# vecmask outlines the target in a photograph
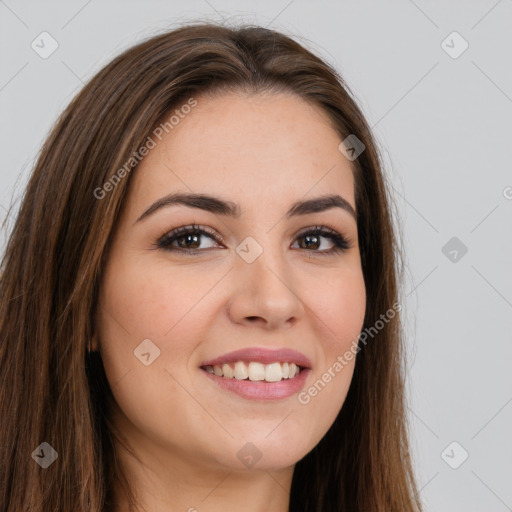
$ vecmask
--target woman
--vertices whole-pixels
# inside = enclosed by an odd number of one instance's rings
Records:
[[[258,27],[229,28],[206,23],[186,26],[152,38],[124,52],[99,72],[83,89],[62,114],[44,146],[31,177],[3,259],[0,286],[1,443],[0,508],[8,511],[242,510],[249,511],[421,511],[408,448],[404,397],[403,346],[398,304],[398,248],[392,224],[391,207],[377,149],[366,122],[342,79],[329,65],[283,34]]]

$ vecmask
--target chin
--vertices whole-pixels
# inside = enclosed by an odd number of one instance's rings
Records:
[[[270,434],[268,430],[257,435],[253,434],[245,439],[231,440],[229,448],[225,447],[222,453],[215,454],[219,463],[236,471],[255,471],[260,470],[264,471],[284,469],[294,465],[306,455],[313,447],[305,444],[305,439],[302,440],[296,439],[284,432],[279,435],[275,432]]]

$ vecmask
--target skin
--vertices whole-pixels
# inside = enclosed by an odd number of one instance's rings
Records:
[[[203,361],[245,347],[294,348],[310,358],[313,368],[303,389],[308,389],[357,340],[363,326],[366,297],[358,244],[356,220],[341,207],[288,219],[283,216],[293,202],[337,192],[355,208],[354,187],[351,164],[337,148],[341,141],[324,113],[293,94],[258,94],[226,93],[215,97],[197,96],[198,105],[153,148],[134,172],[102,277],[94,347],[99,349],[116,402],[113,422],[141,459],[142,465],[119,445],[119,459],[129,479],[132,490],[148,511],[218,511],[233,510],[283,512],[287,510],[294,466],[322,439],[341,409],[353,375],[354,358],[306,405],[299,403],[297,394],[283,400],[251,401],[219,388],[198,368]],[[172,192],[206,193],[241,204],[242,215],[236,219],[181,205],[166,207],[136,223],[137,219],[152,203]],[[192,255],[154,248],[159,237],[173,229],[193,224],[211,228],[225,239],[222,243],[202,234],[192,246],[201,253]],[[321,254],[335,245],[323,235],[308,246],[300,231],[318,225],[326,225],[350,240],[350,248],[341,253]],[[160,356],[147,367],[133,354],[134,349],[147,338],[160,348]],[[249,235],[263,247],[263,253],[249,265],[235,249]],[[263,456],[251,469],[243,465],[236,454],[248,441],[254,444]],[[116,490],[117,511],[128,510],[122,494]]]

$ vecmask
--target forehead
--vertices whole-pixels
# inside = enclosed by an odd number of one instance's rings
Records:
[[[325,112],[293,94],[254,94],[231,93],[211,97],[197,95],[195,107],[181,111],[179,104],[166,118],[174,114],[172,128],[169,124],[159,140],[153,136],[156,146],[142,160],[134,173],[130,187],[129,201],[139,207],[168,193],[178,191],[212,194],[244,202],[286,207],[287,203],[307,195],[337,193],[343,196],[355,209],[352,168],[350,163],[338,149],[341,140]]]

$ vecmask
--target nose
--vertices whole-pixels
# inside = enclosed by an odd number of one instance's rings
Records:
[[[233,284],[233,291],[229,304],[229,315],[232,321],[238,324],[259,325],[265,329],[288,328],[295,324],[304,314],[305,308],[297,290],[293,286],[298,284],[293,279],[291,267],[284,260],[284,255],[272,255],[269,250],[265,250],[254,262],[248,263],[241,258],[237,259],[232,275]]]

